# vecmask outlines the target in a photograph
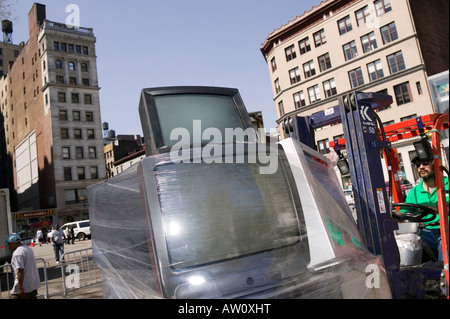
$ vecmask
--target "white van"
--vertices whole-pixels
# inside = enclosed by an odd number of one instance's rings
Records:
[[[74,231],[74,236],[79,240],[84,240],[91,237],[90,225],[90,221],[88,220],[82,220],[84,221],[79,221],[67,223],[60,227],[65,232],[66,228],[71,225],[73,225]]]

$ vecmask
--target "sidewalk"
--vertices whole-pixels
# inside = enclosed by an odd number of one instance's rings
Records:
[[[34,252],[37,263],[42,281],[41,283],[41,287],[38,291],[38,299],[44,299],[46,292],[43,269],[44,267],[43,262],[38,259],[42,258],[46,261],[49,299],[64,299],[64,293],[62,279],[61,265],[56,263],[52,246],[51,244],[42,244],[42,246],[36,245],[32,248]],[[69,292],[66,299],[103,299],[102,283],[98,283]],[[64,253],[72,252],[92,247],[91,240],[80,241],[76,240],[74,245],[64,245]]]

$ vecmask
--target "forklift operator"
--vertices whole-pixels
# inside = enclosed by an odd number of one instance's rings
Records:
[[[422,180],[418,185],[411,189],[406,198],[405,203],[419,204],[434,207],[437,209],[437,193],[433,159],[421,160],[417,157],[412,159],[412,163],[417,167],[417,173]],[[422,231],[422,239],[424,243],[428,245],[440,261],[443,261],[443,257],[441,241],[440,225],[435,226],[426,226]],[[448,177],[444,177],[444,181],[446,193],[447,206],[449,204],[449,194],[448,196],[449,184]],[[414,208],[403,208],[400,212],[405,212],[407,211],[414,212]],[[437,214],[435,219],[424,224],[432,223],[439,220],[439,215]]]

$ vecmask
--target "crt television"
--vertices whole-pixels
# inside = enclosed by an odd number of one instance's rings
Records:
[[[245,130],[252,127],[251,121],[238,90],[233,88],[194,86],[176,86],[174,87],[162,87],[142,89],[139,110],[144,138],[146,146],[146,155],[149,156],[170,151],[172,146],[177,143],[177,139],[171,139],[171,134],[180,128],[187,130],[191,139],[189,145],[193,146],[196,142],[199,146],[212,141],[201,133],[208,128],[218,129],[223,137],[227,136],[224,130],[228,128]],[[198,124],[202,127],[193,127]],[[195,134],[200,134],[199,139]]]
[[[334,172],[326,158],[295,140],[285,140],[280,143],[236,148],[233,154],[234,162],[225,162],[225,152],[215,154],[212,162],[196,162],[192,157],[199,152],[192,152],[185,161],[172,161],[169,152],[147,157],[118,176],[88,188],[90,220],[95,263],[102,270],[104,298],[178,298],[182,299],[209,298],[390,298],[390,292],[386,277],[381,266],[378,271],[381,283],[378,290],[366,285],[367,265],[380,265],[380,258],[371,255],[365,248]],[[261,149],[275,154],[276,170],[270,174],[261,174],[264,164],[257,159]]]

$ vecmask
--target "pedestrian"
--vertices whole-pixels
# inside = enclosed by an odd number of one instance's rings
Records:
[[[69,226],[68,226],[64,229],[64,233],[65,235],[67,240],[67,244],[70,245],[70,242],[71,240]]]
[[[74,244],[75,238],[74,230],[74,226],[72,225],[70,225],[70,235],[72,240],[72,244]]]
[[[11,299],[37,299],[37,291],[40,287],[40,280],[33,250],[26,245],[22,245],[20,236],[16,234],[10,234],[5,241],[13,253],[11,261],[11,266],[13,270],[14,284],[10,296]]]
[[[58,264],[64,260],[59,260],[64,253],[64,240],[66,236],[65,236],[64,232],[60,229],[59,225],[55,225],[55,228],[51,234],[50,237],[52,244],[54,250],[56,263]]]
[[[36,235],[36,236],[38,240],[39,246],[41,246],[43,241],[43,233],[41,229],[38,229]]]

